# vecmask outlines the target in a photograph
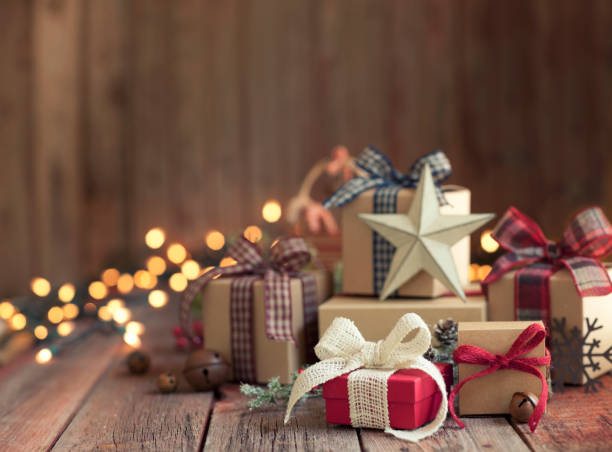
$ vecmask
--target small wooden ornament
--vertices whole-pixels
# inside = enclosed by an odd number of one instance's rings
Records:
[[[203,349],[192,352],[187,358],[183,372],[183,374],[191,386],[197,391],[206,391],[215,390],[221,385],[227,381],[229,374],[229,366],[220,355],[217,351]]]
[[[515,392],[510,402],[509,411],[513,419],[521,423],[527,423],[538,403],[538,397],[534,394],[530,392]]]
[[[167,372],[160,374],[157,380],[157,385],[160,392],[165,393],[171,393],[176,391],[178,385],[178,381],[174,373],[170,372]]]
[[[135,374],[142,374],[146,373],[150,365],[150,357],[146,354],[142,352],[138,351],[134,351],[128,355],[127,359],[127,363],[130,373]]]

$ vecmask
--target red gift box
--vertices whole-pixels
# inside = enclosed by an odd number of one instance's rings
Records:
[[[429,422],[435,418],[441,402],[441,393],[432,377],[420,370],[414,369],[400,369],[390,376],[388,380],[388,399],[390,427],[396,429],[416,429]],[[348,372],[334,379],[327,382],[323,385],[323,396],[326,402],[326,418],[328,423],[347,425],[351,425],[348,397]],[[440,371],[446,384],[447,393],[449,392],[453,382],[453,373],[452,364],[446,363],[434,363]]]

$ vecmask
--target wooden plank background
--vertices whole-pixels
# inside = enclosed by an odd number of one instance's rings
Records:
[[[407,168],[418,155],[442,147],[452,158],[455,171],[452,181],[472,188],[474,210],[501,213],[512,203],[536,219],[553,239],[559,236],[566,220],[578,207],[600,203],[612,214],[612,160],[608,142],[612,123],[612,7],[607,0],[470,1],[333,0],[257,1],[195,0],[176,2],[141,0],[5,0],[0,7],[0,240],[0,294],[22,293],[31,275],[45,275],[55,284],[91,276],[105,265],[143,265],[143,234],[150,226],[164,226],[171,239],[201,248],[206,230],[239,231],[246,225],[260,222],[260,208],[269,197],[285,202],[294,193],[307,168],[341,142],[355,153],[370,143],[387,152],[399,168]]]

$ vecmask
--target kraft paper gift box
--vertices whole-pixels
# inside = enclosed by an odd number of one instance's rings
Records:
[[[373,213],[373,204],[375,189],[371,189],[364,192],[343,207],[341,216],[342,228],[343,292],[349,294],[371,295],[375,294],[373,279],[373,230],[356,215],[363,213]],[[427,297],[436,297],[448,292],[447,288],[440,282],[422,270],[413,278],[398,289],[398,296]],[[457,186],[448,185],[442,187],[446,198],[449,204],[439,208],[442,215],[461,215],[470,213],[470,205],[471,195],[468,189]],[[470,247],[470,240],[469,236],[462,239],[452,247],[452,252],[461,285],[466,286],[469,281]],[[415,193],[415,189],[401,189],[397,196],[396,213],[407,213]]]
[[[457,297],[453,296],[430,299],[393,299],[382,303],[373,297],[359,297],[338,295],[319,306],[319,334],[323,334],[337,316],[350,318],[368,341],[375,341],[385,336],[401,316],[410,312],[418,314],[425,322],[433,334],[434,325],[441,319],[445,319],[449,317],[456,321],[485,321],[487,307],[483,296],[470,296],[465,303]]]
[[[601,341],[599,346],[595,351],[603,352],[612,346],[612,294],[595,297],[580,297],[575,287],[569,271],[563,269],[553,274],[550,279],[550,319],[566,319],[565,330],[568,332],[575,327],[579,329],[581,337],[587,332],[586,320],[592,321],[598,318],[598,324],[604,327],[592,333],[593,338]],[[488,286],[489,320],[496,321],[504,321],[515,320],[515,270],[505,274],[502,278]],[[589,366],[584,369],[591,378],[595,378],[612,370],[612,363],[600,356],[594,358],[595,363],[599,363],[599,369],[595,370]],[[583,375],[578,378],[567,376],[565,383],[586,384],[587,376]],[[552,334],[552,340],[561,339],[553,327]],[[612,265],[606,264],[607,271],[612,275]],[[555,370],[553,365],[553,375]]]
[[[292,278],[290,284],[292,308],[292,322],[293,334],[297,342],[298,346],[288,342],[277,342],[267,338],[265,327],[265,314],[264,283],[263,279],[256,281],[253,286],[253,330],[256,374],[257,382],[264,383],[271,378],[278,376],[281,383],[286,384],[291,382],[291,374],[299,370],[306,362],[306,349],[304,329],[302,293],[302,282],[297,278]],[[227,277],[210,281],[202,291],[202,305],[204,340],[206,348],[219,352],[228,363],[232,363],[230,327],[230,289],[233,278]],[[316,277],[317,295],[320,304],[332,294],[331,274],[323,269],[311,272]]]
[[[503,369],[484,376],[479,377],[465,384],[458,393],[460,415],[508,414],[510,401],[515,392],[531,392],[539,396],[542,388],[540,380],[532,375],[512,369]],[[465,345],[472,345],[488,351],[493,354],[505,355],[518,337],[530,324],[537,323],[543,326],[543,322],[523,321],[517,322],[459,322],[458,329],[458,346]],[[460,363],[458,367],[458,377],[460,381],[488,367],[483,365],[466,364]],[[538,357],[545,356],[545,341],[543,341],[523,357]],[[538,369],[546,376],[547,368],[543,366]]]
[[[400,369],[388,378],[388,399],[390,427],[397,429],[416,429],[433,420],[438,412],[442,398],[442,394],[432,378],[423,371],[415,369]],[[323,396],[326,406],[326,421],[332,424],[351,425],[348,386],[348,373],[327,382],[323,386]],[[446,384],[447,393],[449,392],[453,382],[453,365],[446,363],[434,363],[440,371]]]

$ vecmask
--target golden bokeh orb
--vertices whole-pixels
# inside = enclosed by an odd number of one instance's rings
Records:
[[[482,265],[484,266],[480,266],[478,270],[478,277],[480,281],[482,281],[487,277],[490,272],[492,268],[490,265]]]
[[[145,329],[145,327],[143,323],[136,321],[130,321],[126,324],[125,328],[126,332],[131,332],[129,333],[140,335],[144,333]]]
[[[106,297],[108,293],[108,289],[104,283],[100,281],[94,281],[90,283],[88,289],[89,295],[96,300],[100,300]]]
[[[150,292],[148,297],[148,301],[151,306],[155,308],[160,308],[166,305],[168,301],[168,296],[166,292],[158,289],[159,290],[154,290]]]
[[[281,218],[282,212],[281,206],[279,202],[274,200],[268,200],[264,205],[262,209],[262,216],[265,221],[269,223],[275,223]]]
[[[167,252],[167,256],[170,261],[175,264],[180,264],[185,260],[187,256],[187,252],[184,246],[178,243],[173,243],[168,247]]]
[[[253,243],[256,243],[262,240],[263,234],[262,229],[255,225],[251,225],[246,228],[245,229],[243,234],[246,239]]]
[[[185,261],[181,266],[181,271],[184,276],[189,280],[193,280],[197,278],[200,274],[200,265],[195,261],[190,259]]]
[[[131,292],[134,286],[133,276],[128,273],[121,274],[117,282],[117,289],[120,293],[125,294]]]
[[[40,297],[46,297],[50,292],[51,286],[48,280],[44,278],[40,277],[36,277],[31,280],[30,286],[33,293]]]
[[[114,268],[108,268],[102,272],[101,277],[102,282],[108,286],[111,287],[115,286],[120,276],[120,273],[118,269]]]
[[[158,227],[156,227],[149,230],[145,235],[145,242],[148,247],[152,249],[158,249],[164,244],[165,240],[165,234],[164,230]]]
[[[57,306],[52,306],[49,310],[47,314],[48,319],[51,323],[55,324],[59,324],[64,318],[63,309]]]
[[[138,288],[145,289],[151,289],[155,287],[157,283],[157,277],[153,274],[145,270],[138,270],[134,275],[133,280],[134,278],[134,283]]]
[[[16,313],[11,317],[10,321],[10,325],[13,330],[20,330],[24,329],[27,323],[27,320],[25,316],[21,313]]]
[[[5,300],[0,303],[0,318],[7,320],[11,318],[16,311],[15,307],[13,305],[10,301],[6,300]]]
[[[35,358],[37,363],[42,364],[48,363],[52,358],[52,353],[50,349],[48,348],[44,348],[40,350],[37,353]]]
[[[37,339],[42,340],[46,339],[48,335],[48,329],[43,325],[37,325],[34,330],[34,334]]]
[[[76,304],[70,303],[66,303],[62,308],[64,318],[71,320],[77,317],[79,313],[79,308]]]
[[[67,336],[71,334],[74,330],[75,326],[74,322],[70,321],[62,321],[57,327],[57,331],[58,335],[63,336]]]
[[[165,272],[167,267],[165,261],[162,257],[158,256],[152,256],[147,259],[146,263],[146,267],[148,271],[154,275],[160,276]]]
[[[169,281],[169,285],[172,290],[176,292],[182,292],[186,289],[188,285],[188,281],[186,277],[181,273],[175,273],[170,277]]]
[[[106,306],[101,306],[98,310],[98,317],[103,321],[110,321],[112,318],[112,313],[110,309]]]
[[[74,285],[70,283],[65,283],[59,288],[58,293],[58,297],[62,302],[67,303],[71,302],[75,296],[76,290]]]
[[[493,253],[498,250],[499,244],[492,236],[492,230],[485,230],[481,235],[481,240],[480,238],[481,246],[485,252],[489,253]]]
[[[225,237],[219,230],[214,230],[209,232],[206,236],[205,240],[206,244],[211,250],[216,251],[222,249],[225,244]]]

